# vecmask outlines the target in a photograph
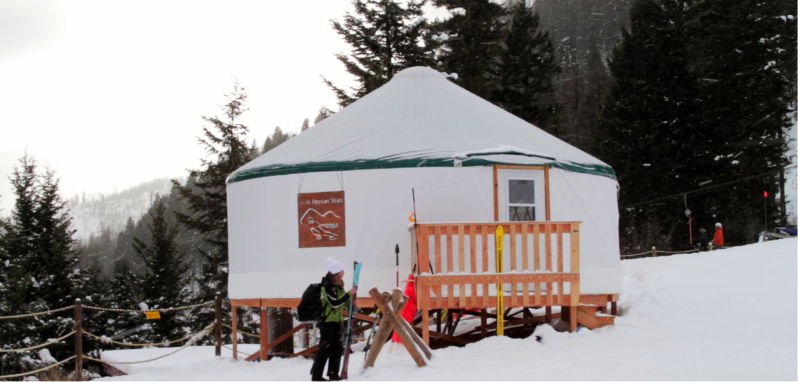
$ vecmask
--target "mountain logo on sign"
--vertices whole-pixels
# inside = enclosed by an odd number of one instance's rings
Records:
[[[303,230],[303,235],[306,239],[310,235],[314,236],[316,240],[334,240],[338,238],[338,234],[337,232],[340,226],[341,217],[336,214],[332,211],[329,211],[322,213],[310,207],[302,216],[299,223]]]

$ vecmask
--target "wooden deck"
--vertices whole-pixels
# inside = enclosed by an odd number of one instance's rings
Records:
[[[581,222],[525,222],[495,222],[418,224],[413,235],[415,249],[417,244],[418,252],[414,257],[414,265],[418,270],[416,281],[419,308],[422,312],[422,329],[424,341],[429,343],[429,311],[437,309],[482,309],[524,307],[541,307],[562,306],[562,319],[567,319],[570,332],[577,329],[578,308],[580,304],[579,273],[580,251],[579,230]],[[510,267],[497,273],[497,254],[496,231],[500,225],[504,231],[502,261]],[[500,298],[497,292],[500,283],[505,291]]]
[[[503,317],[508,335],[523,336],[530,335],[536,324],[560,319],[559,330],[576,331],[578,324],[591,328],[612,324],[614,317],[599,316],[598,313],[617,315],[618,294],[580,294],[580,221],[525,221],[520,222],[490,222],[417,224],[412,233],[411,254],[416,286],[418,308],[422,312],[412,326],[429,346],[431,338],[435,341],[434,348],[453,345],[462,346],[497,332],[497,323],[487,323],[488,318]],[[259,299],[231,299],[232,307],[256,307],[261,309],[261,332],[265,334],[268,323],[264,307],[296,308],[301,298],[263,298]],[[306,326],[302,324],[269,344],[265,337],[260,338],[261,350],[247,359],[255,359]],[[481,317],[481,326],[468,332],[454,335],[461,317],[468,315]],[[496,230],[500,225],[504,231],[502,272],[497,272]],[[374,317],[358,313],[355,318],[362,323],[355,332],[367,331],[373,325]],[[375,301],[371,296],[357,299],[357,305],[362,308],[373,308]],[[233,349],[237,348],[235,309],[233,309]],[[306,356],[316,352],[316,346],[289,356]],[[546,307],[546,316],[533,316],[532,309]],[[430,318],[437,314],[436,331],[430,331]],[[561,313],[551,313],[554,306],[561,306]],[[503,286],[503,293],[499,296],[499,285]]]

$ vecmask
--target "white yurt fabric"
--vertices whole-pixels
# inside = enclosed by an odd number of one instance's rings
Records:
[[[493,164],[549,165],[551,221],[581,221],[581,294],[621,293],[621,274],[618,244],[617,183],[609,166],[446,80],[443,75],[429,68],[410,68],[399,73],[386,85],[246,165],[227,177],[230,263],[229,298],[298,298],[310,282],[318,282],[327,269],[327,258],[331,257],[344,263],[346,284],[351,284],[352,261],[364,262],[360,292],[364,297],[373,285],[384,291],[396,287],[396,244],[400,246],[399,269],[402,280],[412,271],[408,216],[415,210],[411,190],[415,191],[418,222],[488,222],[494,218]],[[298,193],[345,191],[346,246],[299,248]],[[543,170],[525,170],[532,174]]]
[[[526,164],[547,164],[572,171],[591,173],[615,178],[612,169],[604,163],[477,96],[452,83],[437,71],[422,66],[402,70],[388,83],[299,135],[240,168],[227,179],[231,183],[256,177],[314,171],[334,171],[375,168],[454,166],[480,166],[489,163]]]

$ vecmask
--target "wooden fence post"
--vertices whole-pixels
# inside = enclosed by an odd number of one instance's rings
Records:
[[[653,255],[651,256],[656,257],[657,257],[656,247],[652,247],[652,253]]]
[[[82,364],[83,360],[82,347],[82,338],[83,334],[82,323],[82,306],[81,299],[77,298],[75,302],[74,320],[75,322],[75,375],[76,381],[83,381]]]
[[[221,356],[221,346],[222,338],[221,334],[222,324],[222,303],[220,291],[216,293],[215,312],[215,326],[214,330],[215,342],[215,352],[216,356]]]

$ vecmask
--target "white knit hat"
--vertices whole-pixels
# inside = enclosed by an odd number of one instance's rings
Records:
[[[330,257],[330,258],[327,259],[327,269],[329,273],[334,274],[344,271],[344,266],[341,262],[334,259]]]
[[[721,223],[718,222],[714,225],[717,227],[722,227]]]

